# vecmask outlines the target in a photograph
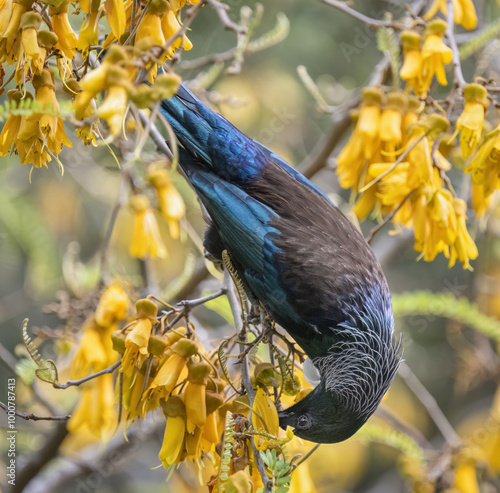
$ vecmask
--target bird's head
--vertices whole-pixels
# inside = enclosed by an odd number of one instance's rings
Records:
[[[374,412],[391,383],[398,369],[401,359],[398,345],[380,338],[376,333],[368,332],[334,344],[326,356],[316,359],[314,363],[321,377],[320,383],[305,398],[279,414],[280,427],[285,428],[290,425],[298,437],[318,443],[335,443],[345,440],[354,434]]]
[[[350,437],[361,427],[368,417],[356,414],[345,408],[341,400],[331,393],[325,390],[323,382],[303,399],[291,407],[279,413],[279,426],[284,429],[288,426],[294,427],[294,435],[306,440],[319,443],[334,443],[343,441]]]

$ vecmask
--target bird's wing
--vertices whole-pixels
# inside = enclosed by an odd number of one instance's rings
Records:
[[[315,192],[317,194],[325,198],[331,205],[335,205],[333,203],[325,193],[310,181],[301,173],[284,160],[284,159],[259,142],[255,140],[252,141],[256,146],[262,152],[266,158],[268,162],[273,162],[289,174],[291,177]]]
[[[244,279],[254,294],[272,314],[280,313],[283,315],[276,321],[284,326],[300,323],[300,317],[288,301],[286,292],[280,282],[280,265],[276,263],[276,244],[274,239],[280,233],[271,223],[279,217],[271,208],[253,198],[242,189],[214,174],[197,168],[188,173],[190,180],[211,217],[218,226],[219,232],[233,259],[242,272]]]

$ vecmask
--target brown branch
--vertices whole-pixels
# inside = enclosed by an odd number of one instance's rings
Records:
[[[34,414],[30,413],[31,414],[21,412],[14,408],[15,415],[25,420],[29,420],[38,421],[42,420],[47,421],[65,421],[70,419],[71,415],[55,416],[38,416]],[[9,406],[4,403],[0,401],[0,406],[6,413],[10,412]]]

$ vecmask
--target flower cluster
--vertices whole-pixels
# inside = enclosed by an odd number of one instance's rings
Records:
[[[119,323],[126,318],[130,303],[129,297],[119,281],[116,281],[104,290],[94,313],[89,315],[82,328],[83,333],[72,361],[70,371],[71,379],[80,379],[108,368],[117,361],[117,356],[113,348],[111,335],[117,328]],[[83,435],[88,434],[92,437],[103,439],[107,439],[116,428],[117,416],[114,406],[115,394],[112,374],[107,374],[83,384],[79,402],[68,424],[68,430],[73,435]]]
[[[372,212],[377,216],[390,216],[398,231],[402,227],[413,228],[415,232],[415,248],[427,262],[434,259],[442,251],[450,260],[450,267],[458,259],[464,267],[469,268],[469,260],[477,257],[477,249],[466,228],[466,203],[461,199],[454,197],[452,192],[445,186],[444,174],[451,169],[451,164],[436,147],[436,143],[449,126],[447,119],[439,114],[425,114],[422,110],[420,101],[399,91],[392,91],[386,95],[380,88],[370,87],[364,89],[362,101],[354,130],[349,141],[339,155],[337,171],[341,185],[361,194],[353,210],[362,220]],[[462,129],[464,147],[470,149],[472,134]]]
[[[466,29],[471,30],[476,28],[478,21],[476,11],[472,0],[452,0],[454,22],[461,25]],[[448,12],[446,0],[434,0],[428,11],[423,18],[426,20],[433,18],[439,11],[446,16]]]
[[[132,257],[143,259],[150,258],[166,258],[167,250],[162,239],[159,226],[155,212],[148,197],[145,193],[132,195],[129,201],[129,207],[133,215],[132,237],[129,252]],[[163,162],[157,162],[150,165],[147,176],[148,183],[154,191],[159,213],[166,222],[172,239],[176,240],[180,238],[180,222],[184,216],[186,211],[184,200],[172,182],[172,173],[165,168]]]
[[[104,120],[113,136],[117,136],[122,130],[128,105],[132,103],[139,107],[149,107],[154,101],[171,96],[177,89],[180,80],[174,74],[161,74],[153,88],[146,85],[136,86],[141,74],[147,73],[150,82],[156,77],[158,66],[173,56],[176,49],[189,50],[192,46],[179,22],[182,6],[196,4],[200,0],[155,0],[145,3],[122,0],[106,0],[101,6],[101,1],[79,0],[73,7],[86,14],[77,35],[73,30],[68,17],[70,2],[42,2],[38,4],[25,0],[5,0],[0,2],[0,64],[5,64],[14,65],[13,88],[9,91],[10,115],[0,135],[0,155],[4,156],[11,150],[19,154],[22,163],[40,167],[45,166],[60,153],[63,146],[71,147],[71,142],[66,135],[62,121],[59,101],[65,92],[73,98],[73,108],[77,136],[86,144],[96,144],[98,118]],[[89,52],[102,49],[108,49],[100,65],[89,71],[92,64]],[[100,47],[98,28],[104,16],[110,30]],[[28,115],[15,111],[20,106],[34,109]],[[98,95],[105,91],[104,99],[100,105]],[[57,75],[50,69],[49,65],[57,66]]]
[[[444,65],[449,64],[452,60],[452,50],[443,42],[443,36],[447,26],[446,22],[441,19],[433,19],[427,26],[422,44],[422,36],[416,31],[410,30],[401,32],[401,41],[404,53],[404,62],[401,68],[400,75],[401,79],[407,83],[407,91],[412,89],[417,96],[425,96],[429,89],[434,76],[441,85],[447,85],[447,80]]]
[[[163,334],[157,322],[157,305],[149,299],[141,299],[136,304],[137,315],[134,321],[123,328],[114,332],[111,337],[115,350],[122,354],[122,364],[121,373],[123,394],[122,400],[128,424],[137,417],[144,417],[149,412],[161,408],[167,420],[164,440],[159,457],[165,469],[186,459],[196,459],[211,451],[220,438],[220,419],[217,410],[222,404],[225,385],[216,374],[216,370],[186,327],[178,327],[170,330]]]

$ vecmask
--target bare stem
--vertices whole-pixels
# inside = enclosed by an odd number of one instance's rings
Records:
[[[234,284],[232,282],[232,278],[226,269],[224,275],[224,281],[223,285],[227,292],[228,299],[235,323],[235,327],[238,335],[238,341],[241,342],[240,347],[241,352],[245,349],[244,346],[247,342],[247,333],[242,316],[241,308]],[[266,467],[261,457],[259,452],[256,448],[253,436],[249,437],[258,471],[264,484],[265,493],[271,493],[273,489],[272,481],[269,480],[266,470]],[[241,371],[242,387],[246,390],[249,400],[250,407],[252,408],[255,395],[251,382],[248,360],[248,355],[245,355],[241,362]],[[250,424],[252,419],[250,414]]]
[[[30,420],[37,421],[41,420],[50,421],[65,421],[70,419],[71,415],[55,416],[38,416],[34,414],[30,413],[31,414],[21,412],[16,409],[14,411],[15,415],[25,420]],[[0,406],[6,413],[10,412],[9,406],[2,402],[0,402]]]
[[[385,21],[372,18],[365,15],[351,8],[346,1],[330,0],[322,0],[322,2],[339,10],[364,23],[369,26],[376,28],[389,27],[399,29],[401,26],[393,21]]]
[[[454,448],[456,448],[462,445],[462,441],[438,405],[435,399],[417,377],[406,363],[402,362],[399,369],[399,374],[404,380],[408,386],[424,406],[432,419],[449,445]]]
[[[113,373],[121,364],[121,360],[116,362],[116,363],[105,369],[83,378],[78,380],[69,380],[63,384],[59,383],[54,383],[53,386],[58,389],[65,389],[72,386],[78,386],[86,382],[105,374]]]
[[[383,221],[372,229],[366,238],[367,243],[370,245],[375,236],[387,223],[391,221],[396,214],[406,202],[412,195],[415,191],[415,189],[409,192],[402,201],[389,215],[385,217]]]
[[[452,52],[452,61],[454,73],[455,81],[459,88],[462,89],[466,84],[463,74],[460,60],[460,56],[458,47],[456,41],[454,31],[454,17],[453,0],[447,0],[447,21],[446,36],[450,45]]]

